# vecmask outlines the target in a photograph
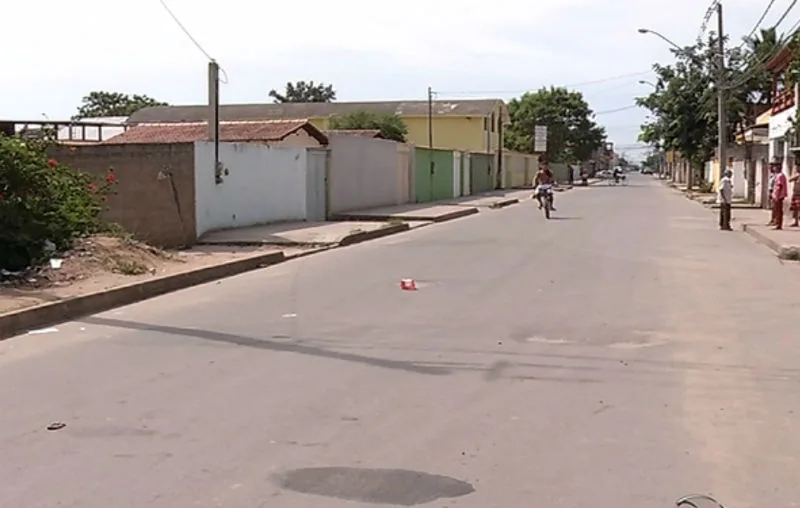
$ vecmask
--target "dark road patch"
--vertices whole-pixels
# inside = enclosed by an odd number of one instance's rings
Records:
[[[455,498],[470,494],[475,491],[471,484],[449,477],[408,470],[394,469],[375,469],[340,467],[320,467],[291,470],[276,477],[277,483],[284,489],[300,493],[374,504],[387,504],[405,506],[419,505],[445,498]]]

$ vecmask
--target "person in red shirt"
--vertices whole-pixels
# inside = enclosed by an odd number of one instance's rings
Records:
[[[788,179],[779,166],[774,166],[772,170],[777,171],[774,186],[772,198],[773,204],[774,229],[778,230],[782,230],[784,221],[784,202],[788,194]]]

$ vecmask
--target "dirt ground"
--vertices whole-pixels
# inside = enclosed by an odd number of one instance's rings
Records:
[[[261,247],[197,247],[182,251],[164,251],[130,239],[107,236],[95,236],[78,241],[72,250],[61,254],[47,265],[22,273],[13,274],[5,273],[0,274],[0,314],[36,305],[91,293],[160,276],[178,273],[258,255],[277,250],[283,250],[288,254],[301,249],[296,248],[290,249],[269,246]]]

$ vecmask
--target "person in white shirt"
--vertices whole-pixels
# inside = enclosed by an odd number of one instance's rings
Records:
[[[724,177],[720,180],[718,190],[718,200],[720,212],[719,221],[720,229],[724,231],[733,231],[730,224],[731,218],[731,213],[733,193],[732,171],[728,169],[724,171]]]

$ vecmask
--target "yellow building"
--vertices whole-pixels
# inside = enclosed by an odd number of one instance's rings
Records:
[[[427,101],[358,102],[256,104],[224,105],[220,106],[220,119],[227,121],[265,120],[278,119],[307,119],[315,126],[324,131],[329,129],[331,118],[361,111],[379,114],[393,114],[401,117],[408,129],[407,142],[422,147],[429,147],[429,107]],[[473,152],[496,153],[501,144],[502,131],[509,121],[508,108],[501,99],[480,99],[482,100],[434,101],[431,118],[433,148],[439,148]],[[128,123],[152,123],[197,122],[208,121],[208,106],[164,106],[146,108],[135,113],[129,118]]]

